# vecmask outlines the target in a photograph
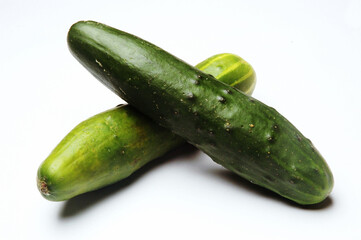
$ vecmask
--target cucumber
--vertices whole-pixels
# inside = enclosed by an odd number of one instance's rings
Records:
[[[84,121],[75,127],[56,147],[40,166],[37,175],[37,184],[40,192],[47,200],[58,201],[66,200],[83,193],[103,187],[125,178],[150,161],[159,157],[174,148],[184,143],[184,139],[157,124],[130,105],[120,105],[114,108],[96,115]],[[233,54],[219,54],[204,61],[197,67],[210,74],[216,76],[220,80],[231,84],[237,82],[241,79],[248,82],[255,82],[255,74],[253,68],[241,58]],[[249,92],[254,84],[239,84],[238,87],[242,90]]]
[[[224,79],[222,82],[239,89],[246,94],[250,95],[253,93],[256,83],[256,75],[254,70],[250,64],[240,57],[236,55],[224,53],[215,55],[204,61],[196,65],[196,69],[197,68],[207,73],[211,72],[213,76],[217,76],[217,80]],[[236,75],[240,76],[236,79],[234,79],[235,74]],[[233,61],[232,65],[228,64]]]
[[[333,176],[326,162],[310,141],[285,118],[274,109],[230,86],[217,80],[212,76],[193,67],[158,47],[146,41],[135,36],[99,23],[90,21],[82,21],[73,25],[68,32],[68,47],[77,60],[84,66],[99,80],[119,96],[130,104],[162,126],[169,129],[210,156],[214,161],[253,183],[271,190],[286,198],[303,205],[314,204],[323,201],[330,193],[333,187]]]

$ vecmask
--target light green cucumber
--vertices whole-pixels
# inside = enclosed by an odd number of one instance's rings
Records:
[[[150,161],[159,157],[185,142],[182,138],[155,123],[130,105],[121,105],[94,116],[76,126],[55,148],[39,168],[37,176],[37,184],[40,192],[46,199],[54,201],[66,200],[83,193],[103,187],[125,178]],[[248,80],[247,76],[255,76],[253,68],[241,58],[233,54],[219,54],[216,58],[212,57],[202,62],[202,66],[196,65],[204,71],[215,76],[220,80],[231,84],[242,79]],[[251,92],[250,84],[236,86],[242,91]],[[256,81],[253,77],[251,82]],[[243,78],[246,74],[247,78]]]
[[[135,36],[99,23],[89,21],[75,23],[69,31],[68,36],[69,49],[82,65],[86,67],[94,76],[119,96],[126,100],[130,104],[162,126],[169,129],[207,154],[216,162],[253,183],[271,190],[284,197],[300,204],[314,204],[323,201],[330,193],[333,187],[333,176],[326,162],[310,141],[284,117],[274,109],[230,86],[201,71],[154,45]]]
[[[239,89],[250,96],[253,92],[256,84],[256,75],[254,70],[250,64],[240,57],[236,55],[223,53],[223,54],[214,55],[208,59],[196,65],[197,68],[205,72],[212,72],[212,75],[217,76],[217,79],[223,78],[225,79],[223,82],[231,86]],[[233,77],[236,73],[239,77],[238,79],[233,79]],[[233,65],[228,64],[229,61],[234,62]]]

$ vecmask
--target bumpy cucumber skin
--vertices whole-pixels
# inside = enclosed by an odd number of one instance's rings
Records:
[[[41,165],[38,170],[37,181],[40,192],[47,200],[60,201],[69,199],[80,194],[101,188],[125,178],[150,161],[161,156],[170,150],[184,143],[184,139],[161,127],[153,121],[129,105],[122,105],[96,115],[84,121],[74,128],[58,145]],[[218,80],[230,83],[238,82],[249,72],[241,71],[245,66],[238,65],[240,57],[233,54],[218,54],[216,59],[212,57],[204,61],[205,65],[199,66],[202,70],[215,76]],[[243,84],[238,86],[241,90],[250,92],[250,85]]]
[[[286,119],[274,109],[224,83],[218,81],[213,77],[191,66],[156,46],[132,35],[99,23],[89,21],[74,23],[68,34],[68,44],[71,52],[91,73],[115,93],[160,124],[178,134],[210,156],[214,161],[254,183],[269,189],[297,203],[305,205],[319,203],[327,197],[333,188],[333,176],[326,162],[310,141],[306,138]]]

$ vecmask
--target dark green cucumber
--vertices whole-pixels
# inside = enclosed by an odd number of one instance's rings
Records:
[[[155,123],[130,105],[122,105],[96,115],[84,121],[74,128],[56,147],[39,168],[37,176],[37,182],[40,192],[46,199],[54,201],[66,200],[80,194],[106,186],[125,178],[150,161],[159,157],[174,148],[184,143],[184,139]],[[253,68],[241,58],[232,54],[219,54],[216,58],[212,57],[202,62],[202,66],[196,66],[204,71],[214,75],[220,80],[231,84],[237,82],[241,79],[248,82],[250,77],[255,76]],[[252,84],[241,84],[237,86],[243,91],[250,92]],[[256,80],[253,77],[251,82]]]
[[[94,76],[114,92],[140,111],[147,115],[162,126],[169,129],[206,153],[216,162],[254,183],[269,189],[284,197],[301,204],[313,204],[323,201],[331,192],[333,185],[333,176],[326,162],[310,141],[306,138],[287,120],[274,109],[203,72],[191,66],[156,46],[135,36],[99,23],[90,21],[75,23],[68,32],[68,44],[71,52]]]

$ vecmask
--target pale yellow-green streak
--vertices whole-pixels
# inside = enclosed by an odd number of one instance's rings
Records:
[[[212,57],[211,58],[206,60],[207,62],[206,64],[198,68],[201,70],[202,70],[206,68],[212,64],[217,60],[223,58],[227,56],[233,56],[233,54],[227,53],[223,54],[215,55],[216,56]],[[201,63],[196,66],[203,64]]]
[[[253,70],[251,69],[250,68],[249,72],[237,80],[233,83],[230,85],[232,86],[236,85],[240,83],[251,76],[253,74]]]

